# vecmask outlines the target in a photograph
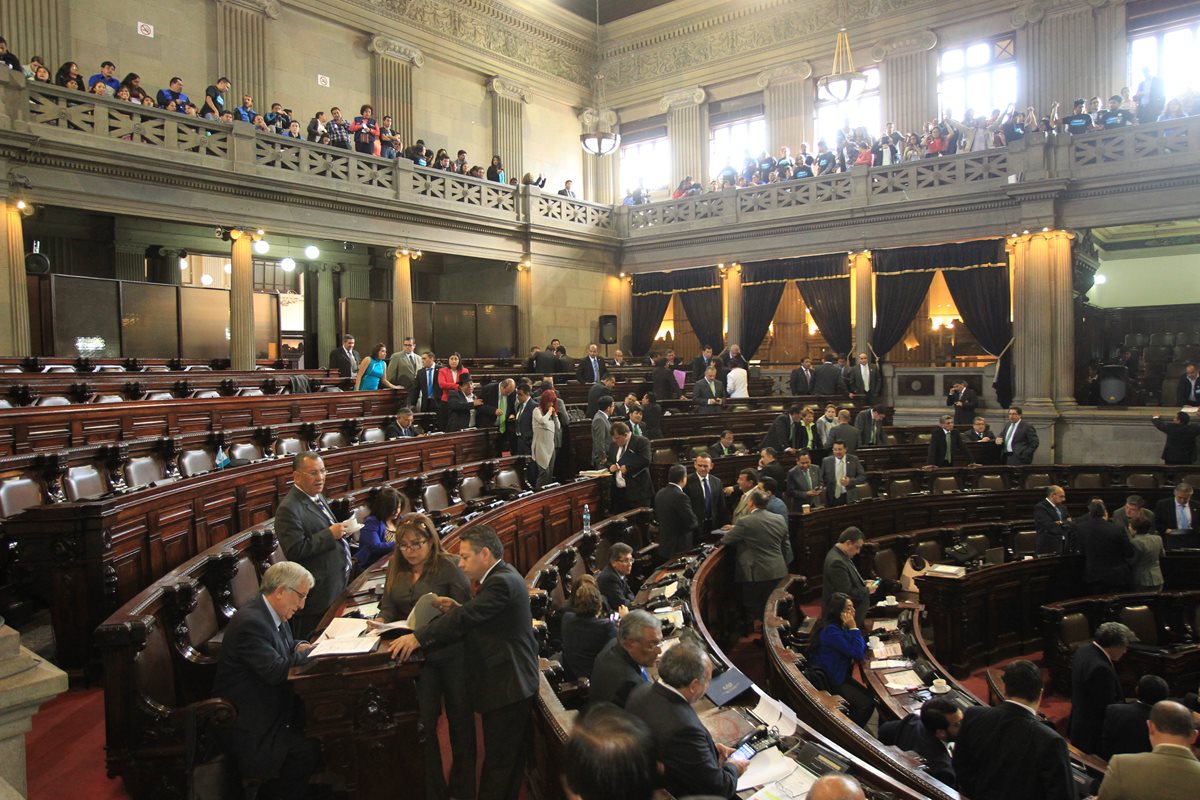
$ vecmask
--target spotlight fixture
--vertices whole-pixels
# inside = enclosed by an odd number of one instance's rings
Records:
[[[1094,277],[1094,285],[1103,285],[1107,283],[1107,277],[1103,274],[1097,273]]]
[[[315,245],[310,244],[304,248],[304,255],[309,260],[314,260],[320,256],[320,249]]]
[[[226,232],[230,241],[234,241],[238,240],[242,235],[243,232],[239,229],[232,229]]]
[[[201,284],[205,286],[209,286],[213,284],[214,280],[212,276],[208,273],[201,275],[200,280]]]
[[[270,244],[264,239],[258,239],[253,244],[253,251],[260,255],[264,255],[270,251]]]
[[[627,273],[624,271],[620,271],[619,274],[619,278],[623,279],[627,277]]]
[[[279,261],[279,267],[284,271],[289,273],[295,270],[296,266],[296,263],[294,259],[290,257],[285,257]]]
[[[412,248],[406,244],[397,249],[398,254],[409,257],[413,261],[419,260],[422,258],[423,254],[421,250],[416,248]]]
[[[178,261],[180,270],[182,271],[186,271],[189,265],[187,259],[181,257]]]
[[[223,270],[227,275],[232,273],[232,263],[225,263],[223,266]]]

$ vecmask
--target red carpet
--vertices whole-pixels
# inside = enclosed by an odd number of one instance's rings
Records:
[[[103,691],[99,688],[69,691],[44,705],[32,721],[32,729],[26,739],[28,774],[28,797],[32,800],[59,800],[65,798],[86,798],[90,800],[103,800],[128,797],[121,780],[107,778],[104,760],[104,720]]]

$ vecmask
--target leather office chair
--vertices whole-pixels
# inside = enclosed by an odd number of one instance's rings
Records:
[[[1157,646],[1159,642],[1158,627],[1153,609],[1149,605],[1123,606],[1118,615],[1119,621],[1129,627],[1137,635],[1140,645]]]
[[[63,484],[67,499],[72,502],[100,497],[109,491],[108,483],[104,475],[92,465],[83,465],[70,468]]]
[[[45,495],[40,484],[31,478],[23,477],[16,477],[0,483],[0,518],[9,518],[31,507],[42,505],[46,502]]]

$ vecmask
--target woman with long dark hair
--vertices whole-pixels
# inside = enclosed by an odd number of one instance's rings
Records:
[[[556,438],[563,421],[558,419],[557,396],[554,390],[546,389],[540,395],[538,407],[533,412],[533,431],[532,454],[538,469],[535,487],[540,489],[545,484],[553,481],[556,450]]]
[[[853,679],[853,666],[864,658],[866,651],[866,642],[857,625],[854,602],[848,595],[838,592],[831,596],[825,608],[820,631],[818,635],[816,653],[809,663],[823,670],[829,680],[829,690],[847,700],[850,719],[860,726],[864,726],[875,711],[874,700],[866,688]]]
[[[376,561],[394,550],[397,526],[403,508],[402,497],[396,489],[389,486],[380,489],[372,495],[369,501],[369,515],[363,522],[363,526],[359,533],[359,546],[354,558],[359,571],[367,568]]]

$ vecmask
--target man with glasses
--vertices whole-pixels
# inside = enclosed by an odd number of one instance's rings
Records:
[[[403,340],[401,352],[394,354],[391,358],[387,368],[386,377],[388,381],[405,389],[409,398],[413,395],[416,385],[417,373],[422,369],[422,362],[415,352],[415,340],[411,337],[407,337]]]
[[[631,691],[638,686],[650,682],[649,669],[654,667],[659,657],[663,640],[660,621],[657,617],[643,610],[634,610],[625,615],[620,622],[617,638],[609,642],[596,657],[590,681],[589,704],[610,703],[623,707]]]
[[[320,770],[321,750],[319,742],[303,734],[303,713],[287,679],[289,668],[304,662],[311,644],[295,640],[286,622],[302,609],[315,580],[305,568],[294,562],[287,561],[274,564],[263,574],[259,594],[243,605],[226,626],[212,693],[232,703],[238,709],[235,719],[218,732],[224,749],[237,762],[242,780],[261,782],[259,797],[304,797],[309,778]]]
[[[597,585],[606,602],[610,611],[624,614],[634,603],[635,594],[629,585],[627,579],[631,572],[634,562],[633,549],[627,543],[619,542],[612,545],[609,552],[609,564],[595,576]]]
[[[298,639],[306,638],[319,622],[328,608],[344,589],[352,568],[351,554],[346,536],[351,533],[343,522],[337,520],[322,493],[326,474],[323,462],[319,455],[311,451],[297,455],[293,462],[293,486],[278,507],[275,518],[275,535],[287,559],[305,567],[313,575],[314,585],[304,611],[292,617],[292,629]]]

